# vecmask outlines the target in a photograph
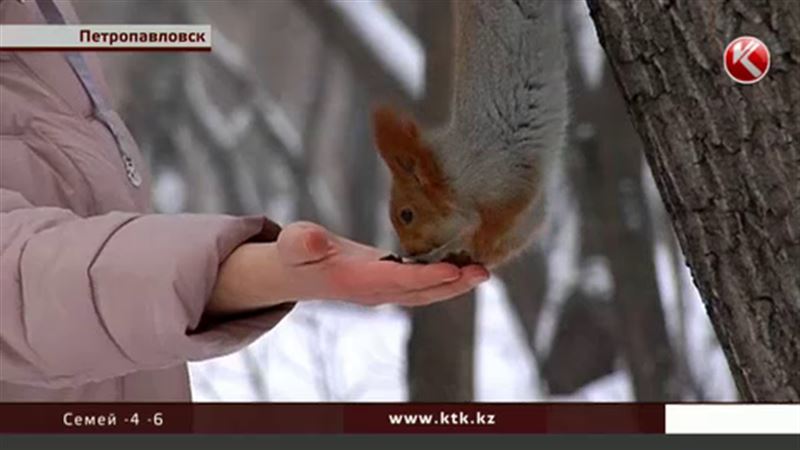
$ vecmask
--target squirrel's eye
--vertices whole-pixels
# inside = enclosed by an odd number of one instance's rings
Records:
[[[404,224],[408,225],[409,224],[413,221],[414,216],[413,212],[410,209],[406,208],[400,211],[400,218]]]

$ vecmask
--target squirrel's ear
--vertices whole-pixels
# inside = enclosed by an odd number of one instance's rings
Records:
[[[382,158],[387,164],[395,179],[415,183],[421,186],[427,197],[443,214],[453,209],[452,200],[454,196],[441,168],[439,162],[431,148],[423,141],[417,125],[411,120],[406,120],[389,107],[380,107],[375,110],[373,116],[376,145]]]
[[[413,174],[415,164],[412,156],[408,151],[417,137],[418,133],[414,124],[401,118],[393,109],[382,105],[374,111],[373,122],[376,145],[381,156],[395,176],[407,176]]]
[[[386,163],[394,176],[409,179],[414,179],[422,185],[429,184],[435,180],[431,179],[435,174],[429,172],[433,162],[433,156],[430,150],[421,140],[419,129],[413,121],[402,117],[390,107],[382,106],[375,110],[373,116],[373,124],[375,133],[376,145],[382,158]]]

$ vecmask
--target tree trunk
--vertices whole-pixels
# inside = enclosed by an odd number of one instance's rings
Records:
[[[521,325],[526,338],[526,342],[535,358],[539,360],[536,345],[536,336],[539,319],[544,304],[547,291],[548,275],[548,266],[547,255],[544,249],[540,246],[526,252],[522,255],[501,268],[498,273],[504,282],[508,299],[515,311],[518,321]]]
[[[800,166],[800,9],[794,1],[728,1],[588,0],[592,16],[635,125],[645,144],[645,153],[677,235],[743,398],[753,401],[800,401]],[[739,35],[753,35],[765,42],[772,52],[772,71],[756,85],[738,85],[728,78],[721,63],[724,49],[728,42]]]
[[[411,331],[408,347],[407,377],[409,388],[409,402],[466,402],[474,400],[474,375],[475,295],[474,291],[448,301],[412,309]]]

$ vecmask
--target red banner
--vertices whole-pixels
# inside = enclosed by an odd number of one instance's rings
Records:
[[[519,433],[533,434],[554,433],[664,433],[664,404],[596,404],[574,403],[562,404],[540,403],[513,404],[509,403],[463,403],[451,404],[373,403],[254,403],[250,404],[212,403],[188,404],[82,403],[66,404],[27,403],[0,405],[0,433],[228,433],[249,434],[294,433],[334,434],[383,433]]]

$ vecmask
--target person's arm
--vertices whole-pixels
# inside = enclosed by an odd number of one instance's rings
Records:
[[[296,300],[312,298],[342,299],[362,304],[394,302],[407,305],[425,304],[465,292],[489,276],[482,267],[457,268],[449,264],[405,265],[378,260],[381,251],[331,235],[318,225],[299,223],[288,226],[272,244],[280,228],[261,217],[238,218],[212,215],[144,215],[129,213],[114,213],[83,219],[64,209],[34,207],[18,193],[0,189],[0,262],[0,380],[51,387],[76,385],[105,379],[139,370],[165,367],[189,360],[205,359],[236,351],[274,326],[292,307]]]
[[[62,387],[110,378],[138,370],[162,368],[190,360],[204,359],[231,352],[250,342],[275,325],[292,307],[292,303],[284,303],[229,320],[216,320],[213,326],[199,328],[221,263],[238,246],[272,225],[261,217],[240,218],[205,215],[142,215],[130,213],[114,213],[82,219],[66,209],[34,207],[18,192],[1,189],[0,196],[0,379],[11,382],[52,387]]]

